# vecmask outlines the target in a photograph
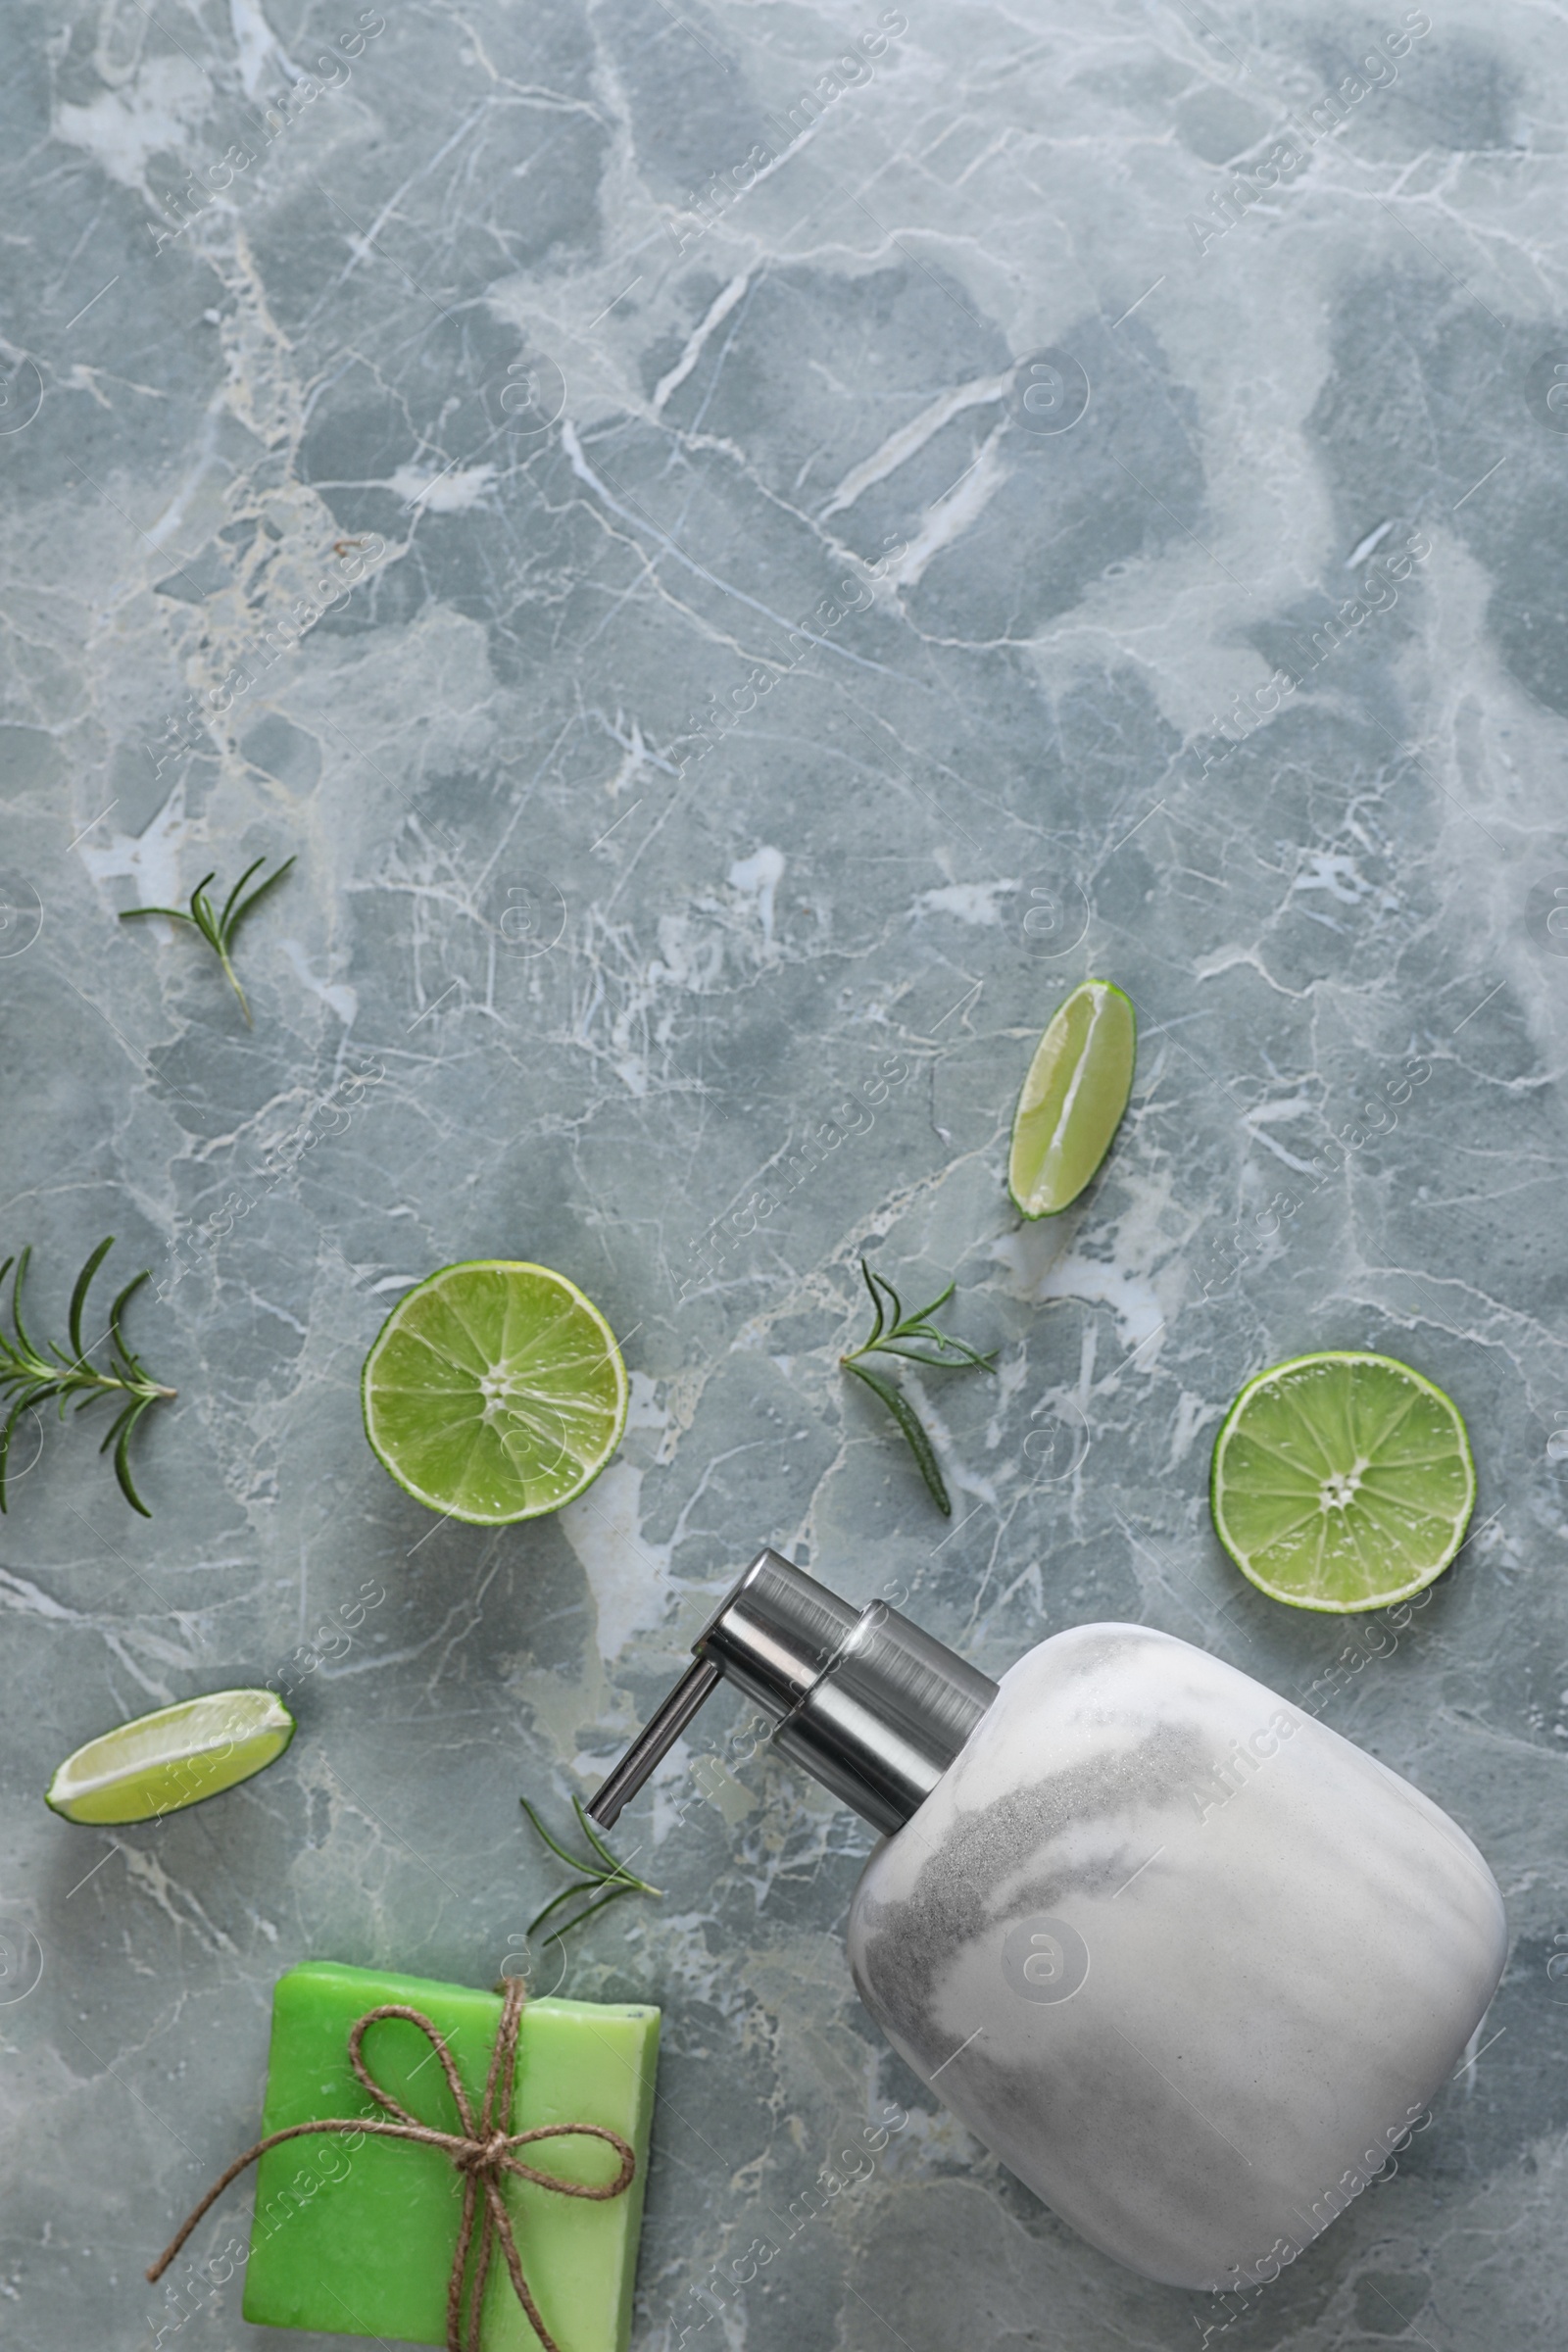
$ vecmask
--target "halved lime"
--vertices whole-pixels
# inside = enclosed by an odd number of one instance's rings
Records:
[[[128,1824],[164,1816],[245,1781],[275,1759],[287,1747],[295,1729],[294,1717],[271,1690],[233,1689],[179,1702],[121,1725],[77,1749],[56,1772],[44,1799],[56,1812],[76,1823],[106,1825]]]
[[[443,1268],[404,1296],[385,1322],[365,1362],[362,1388],[366,1434],[383,1465],[406,1492],[434,1510],[477,1526],[507,1524],[557,1510],[592,1483],[619,1444],[627,1410],[627,1378],[614,1336],[602,1314],[572,1283],[549,1268],[526,1262],[477,1259]]]
[[[1220,1430],[1213,1452],[1210,1496],[1215,1530],[1237,1564],[1260,1591],[1289,1605],[1336,1613],[1370,1611],[1402,1600],[1435,1581],[1460,1547],[1475,1499],[1474,1467],[1464,1420],[1447,1395],[1396,1358],[1371,1353],[1327,1351],[1294,1358],[1257,1375],[1242,1390]]]
[[[1136,1050],[1136,1014],[1130,1000],[1113,983],[1090,978],[1061,1004],[1041,1037],[1015,1108],[1008,1167],[1008,1190],[1022,1215],[1032,1219],[1059,1213],[1084,1190],[1100,1166],[1125,1109],[1132,1084]]]

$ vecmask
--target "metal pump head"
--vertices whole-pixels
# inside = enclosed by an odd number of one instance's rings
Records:
[[[693,1645],[695,1660],[586,1809],[599,1826],[611,1827],[721,1680],[731,1682],[774,1723],[773,1743],[887,1835],[902,1827],[936,1786],[997,1695],[999,1686],[880,1600],[859,1611],[769,1549],[760,1551]]]

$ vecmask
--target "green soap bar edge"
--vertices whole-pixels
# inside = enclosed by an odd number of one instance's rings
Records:
[[[378,1987],[379,1997],[372,2005],[383,2006],[388,1997],[417,2008],[419,1995],[434,1992],[457,1993],[497,2001],[498,2013],[501,1995],[491,1988],[461,1984],[449,1980],[433,1980],[350,1963],[310,1961],[297,1963],[275,1980],[273,2001],[284,1988],[300,1981],[320,1981]],[[657,2004],[586,2002],[553,1994],[529,1997],[529,2009],[628,2017],[635,2019],[662,2017]]]

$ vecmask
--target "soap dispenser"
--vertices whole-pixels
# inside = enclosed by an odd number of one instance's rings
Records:
[[[720,1681],[731,1683],[774,1724],[773,1744],[882,1832],[850,1905],[848,1954],[859,1996],[895,2049],[978,2138],[1090,2243],[1153,2279],[1220,2290],[1274,2278],[1369,2182],[1455,2068],[1498,1983],[1506,1952],[1503,1905],[1486,1861],[1453,1821],[1404,1780],[1244,1673],[1168,1634],[1129,1623],[1087,1624],[1047,1638],[995,1683],[880,1600],[859,1609],[764,1548],[694,1643],[695,1661],[587,1809],[608,1828]]]

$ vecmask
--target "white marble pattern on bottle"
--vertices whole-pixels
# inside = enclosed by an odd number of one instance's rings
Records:
[[[1222,1661],[1150,1628],[1098,1624],[1044,1642],[1002,1678],[1001,1696],[929,1800],[870,1860],[852,1907],[849,1952],[863,2000],[903,2056],[1027,2184],[1095,2245],[1159,2280],[1205,2288],[1273,2277],[1351,2200],[1450,2073],[1497,1985],[1506,1950],[1502,1904],[1487,1863],[1446,1814],[1371,1757]]]

